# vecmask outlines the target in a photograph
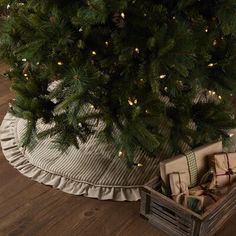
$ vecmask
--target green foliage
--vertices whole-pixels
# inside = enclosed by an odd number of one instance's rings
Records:
[[[152,157],[158,155],[167,144],[172,154],[184,151],[185,147],[194,147],[203,143],[227,137],[227,130],[236,126],[229,100],[236,90],[236,0],[159,0],[122,0],[118,1],[102,0],[50,0],[4,1],[0,2],[4,13],[1,18],[0,27],[0,58],[12,66],[8,74],[12,82],[12,88],[16,94],[11,110],[16,116],[26,119],[28,123],[23,141],[23,145],[29,145],[34,137],[52,136],[57,147],[64,151],[71,145],[78,147],[80,142],[86,142],[90,136],[94,134],[99,122],[103,124],[102,129],[98,135],[103,142],[108,141],[114,143],[117,148],[117,155],[121,152],[127,159],[128,164],[132,165],[135,152],[139,147]],[[52,127],[38,134],[36,124],[40,118]]]

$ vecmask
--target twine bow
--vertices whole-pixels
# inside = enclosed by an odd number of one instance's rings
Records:
[[[198,186],[202,189],[197,189],[191,192],[190,190],[190,193],[191,195],[196,196],[209,196],[212,200],[216,202],[218,200],[214,197],[216,196],[214,195],[218,193],[213,189],[209,189],[208,187],[201,185]]]
[[[236,174],[235,169],[236,171],[236,166],[234,167],[230,167],[230,163],[228,155],[228,153],[224,153],[226,157],[227,163],[227,168],[226,168],[222,166],[221,165],[218,160],[219,159],[215,159],[216,166],[220,169],[224,171],[225,173],[220,174],[216,174],[216,176],[223,176],[227,175],[229,178],[229,184],[230,184],[232,179],[232,175],[235,175]]]
[[[204,207],[205,198],[203,197],[208,197],[215,202],[217,201],[216,197],[217,191],[214,190],[202,185],[199,185],[200,189],[198,189],[190,190],[190,195],[186,197],[185,202],[185,206],[198,213],[203,213],[205,210],[205,205]],[[196,204],[197,201],[198,204]],[[195,200],[195,204],[194,203]]]
[[[189,194],[188,191],[188,187],[187,183],[186,183],[182,181],[181,182],[180,172],[176,172],[177,175],[178,173],[178,181],[180,182],[176,183],[176,187],[179,189],[180,193],[178,194],[171,194],[173,195],[171,196],[176,198],[176,202],[180,203],[181,204],[183,203],[185,196]]]

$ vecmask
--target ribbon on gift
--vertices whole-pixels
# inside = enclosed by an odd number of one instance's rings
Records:
[[[191,188],[190,191],[190,195],[197,196],[209,196],[215,203],[217,200],[215,197],[215,196],[217,193],[217,191],[213,189],[209,189],[208,187],[201,185],[199,185],[200,189],[196,189],[191,191]]]
[[[222,194],[220,189],[211,189],[210,190],[209,185],[199,185],[199,186],[189,190],[189,195],[185,200],[185,205],[187,206],[189,198],[190,199],[196,197],[202,197],[198,200],[202,200],[202,204],[199,205],[203,208],[200,210],[199,206],[197,209],[196,206],[192,209],[192,208],[188,206],[188,208],[198,213],[203,213],[206,209],[207,207],[211,205],[211,202],[217,202],[221,196],[225,194],[225,188],[223,188],[224,192]],[[211,200],[210,202],[209,204],[209,200]]]
[[[195,153],[192,151],[190,151],[186,153],[185,154],[187,160],[188,168],[190,179],[190,187],[193,187],[197,185],[199,181],[198,170],[196,159]]]
[[[199,185],[201,185],[211,181],[214,175],[214,171],[213,168],[210,168],[202,177],[200,180]]]
[[[220,165],[219,161],[216,159],[215,158],[215,163],[219,169],[223,170],[224,171],[226,172],[221,174],[216,174],[216,176],[223,176],[227,175],[229,178],[229,184],[231,184],[231,179],[233,174],[234,175],[236,174],[235,170],[236,172],[236,166],[234,167],[230,167],[230,163],[228,155],[228,153],[222,153],[226,156],[227,164],[227,168],[224,167]]]
[[[184,201],[185,195],[188,195],[188,184],[182,181],[181,178],[180,174],[182,173],[178,172],[175,172],[172,174],[177,174],[178,176],[178,183],[176,183],[176,187],[178,188],[180,193],[178,194],[172,194],[172,198],[174,197],[176,202],[182,204]]]

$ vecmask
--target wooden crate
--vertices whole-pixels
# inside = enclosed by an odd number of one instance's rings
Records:
[[[236,185],[233,185],[229,190],[227,195],[223,197],[218,201],[207,211],[204,214],[200,215],[178,204],[171,199],[167,197],[160,193],[160,189],[161,185],[160,179],[157,177],[150,181],[142,188],[141,193],[141,203],[140,214],[150,222],[150,223],[172,236],[209,236],[215,234],[223,225],[230,217],[236,213]]]

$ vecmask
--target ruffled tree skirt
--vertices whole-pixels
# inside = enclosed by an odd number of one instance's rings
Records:
[[[117,157],[117,151],[112,144],[99,143],[95,136],[91,137],[87,143],[81,144],[79,150],[72,147],[65,153],[60,153],[57,149],[53,148],[53,144],[50,138],[38,141],[33,150],[25,150],[20,146],[19,142],[23,133],[25,125],[25,121],[15,117],[9,113],[7,113],[0,128],[0,139],[3,153],[11,165],[24,175],[46,185],[49,185],[68,193],[77,195],[81,195],[102,200],[129,201],[136,201],[140,199],[140,189],[143,184],[158,174],[159,170],[159,161],[154,158],[146,158],[143,152],[137,152],[135,161],[143,163],[143,167],[136,167],[129,169],[126,164],[125,160]],[[236,134],[226,143],[224,151],[236,151]],[[47,126],[41,122],[38,122],[38,130],[44,130]],[[235,130],[229,133],[236,133]]]
[[[136,162],[142,162],[144,167],[135,167],[130,170],[127,166],[125,160],[117,157],[117,152],[112,144],[99,143],[95,137],[91,137],[87,143],[80,145],[80,150],[72,147],[65,153],[62,153],[53,147],[52,141],[50,138],[38,141],[33,150],[24,149],[20,147],[19,141],[23,133],[25,125],[25,121],[15,117],[9,113],[7,113],[2,123],[0,130],[0,139],[3,153],[11,165],[24,175],[46,185],[49,185],[68,193],[77,195],[81,195],[102,200],[129,201],[136,201],[140,199],[140,187],[151,178],[158,174],[158,159],[145,158],[144,152],[137,152]],[[39,121],[38,128],[42,130],[47,126]]]

